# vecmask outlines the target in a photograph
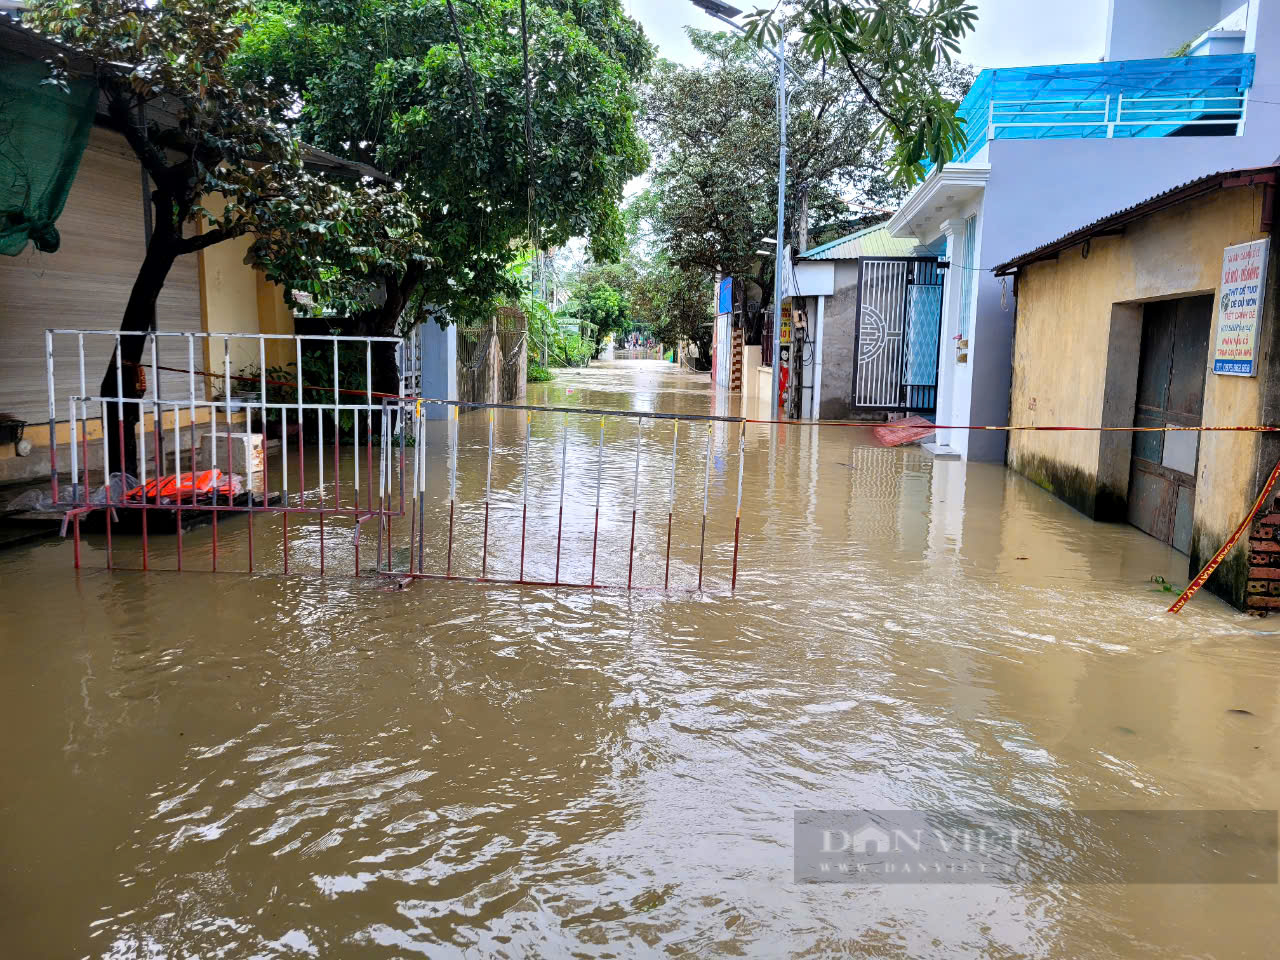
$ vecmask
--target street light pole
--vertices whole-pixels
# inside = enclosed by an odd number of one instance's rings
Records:
[[[785,255],[784,250],[784,209],[786,182],[787,116],[785,77],[785,24],[779,19],[780,32],[778,42],[778,105],[780,140],[775,265],[771,403],[769,419],[776,417],[780,398],[780,333],[782,281]]]
[[[777,53],[764,47],[778,62],[778,95],[777,100],[779,120],[779,175],[776,234],[772,368],[772,380],[770,402],[770,420],[776,416],[779,403],[780,385],[780,349],[781,297],[784,266],[784,211],[786,184],[787,124],[785,42],[785,24],[780,16]],[[690,0],[697,6],[713,17],[744,33],[745,29],[731,18],[740,15],[740,10],[720,0]]]

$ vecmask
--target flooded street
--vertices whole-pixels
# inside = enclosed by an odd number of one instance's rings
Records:
[[[415,582],[396,592],[351,576],[350,528],[331,534],[328,577],[303,562],[319,547],[310,527],[293,532],[300,576],[104,571],[103,543],[91,538],[78,576],[66,541],[0,553],[3,758],[0,906],[6,957],[796,956],[909,957],[1265,957],[1280,934],[1280,890],[1274,885],[802,885],[792,882],[793,810],[808,808],[1076,808],[1231,809],[1280,807],[1280,620],[1250,620],[1203,592],[1176,618],[1150,577],[1186,583],[1186,558],[1130,526],[1095,524],[1024,479],[993,465],[933,460],[917,447],[880,448],[864,428],[748,427],[737,591],[730,595],[739,426],[720,423],[712,433],[704,595],[682,591],[696,585],[707,427],[679,425],[669,594]],[[531,575],[551,576],[555,562],[561,431],[569,425],[561,578],[590,578],[599,419],[534,415],[526,565]],[[530,387],[529,403],[700,414],[738,412],[700,378],[655,361],[613,361]],[[598,581],[626,582],[636,445],[635,422],[605,424]],[[639,586],[663,582],[673,425],[644,422],[634,577]],[[489,572],[512,576],[518,565],[524,414],[497,416]],[[454,573],[480,573],[487,414],[462,416]],[[448,511],[444,424],[430,439],[430,565],[443,569]],[[222,568],[238,569],[247,546],[243,520],[221,528]],[[258,523],[258,570],[279,563],[267,524]],[[188,570],[206,562],[207,530],[187,535]],[[152,560],[173,567],[172,542],[155,539]],[[408,539],[398,530],[397,564],[408,565]]]

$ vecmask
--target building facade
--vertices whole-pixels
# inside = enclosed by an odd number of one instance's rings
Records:
[[[1198,179],[1110,215],[996,267],[1017,289],[1016,331],[1013,339],[1010,425],[1016,428],[1070,425],[1119,429],[1060,431],[1016,430],[1009,434],[1008,465],[1096,520],[1129,522],[1188,556],[1189,578],[1227,541],[1250,509],[1280,455],[1280,436],[1223,428],[1280,423],[1280,333],[1276,320],[1277,251],[1271,241],[1278,169],[1274,166],[1222,173]],[[1280,608],[1280,566],[1272,567],[1275,511],[1267,508],[1253,546],[1242,537],[1207,585],[1237,607]],[[1252,366],[1227,355],[1243,352],[1240,316],[1233,315],[1234,264],[1245,250],[1258,259],[1254,291],[1256,360]]]
[[[935,358],[938,350],[937,318],[923,308],[907,316],[909,304],[927,307],[927,279],[933,279],[939,293],[943,285],[940,273],[917,277],[911,270],[917,262],[937,261],[936,253],[909,238],[892,237],[883,226],[874,226],[809,250],[796,257],[794,280],[801,294],[800,307],[806,322],[803,332],[813,346],[800,352],[803,416],[825,419],[882,419],[888,410],[900,405],[903,410],[920,401],[930,410],[932,396],[909,396],[912,387],[936,385],[936,370],[932,363],[922,369],[919,384],[908,384],[911,355],[915,350]],[[881,378],[879,352],[892,361],[899,376],[892,381]],[[877,287],[872,276],[880,270],[890,279],[900,274],[902,283]],[[896,335],[901,345],[889,346],[884,334]],[[919,319],[916,325],[902,323],[907,319]]]
[[[957,426],[1008,424],[1013,314],[1012,290],[990,272],[993,266],[1070,229],[1157,192],[1214,171],[1270,164],[1280,150],[1280,0],[1111,0],[1105,58],[1102,62],[982,71],[961,107],[970,143],[960,159],[928,174],[887,225],[894,236],[944,244],[949,265],[940,342],[938,422]],[[938,441],[968,459],[1001,462],[1007,450],[1003,432],[939,429]],[[1181,45],[1188,55],[1168,56]]]

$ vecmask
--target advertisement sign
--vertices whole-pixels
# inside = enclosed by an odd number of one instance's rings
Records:
[[[1213,370],[1214,374],[1252,377],[1257,375],[1259,335],[1265,296],[1269,240],[1265,239],[1226,248],[1224,252],[1213,346]]]
[[[781,308],[780,329],[779,344],[789,344],[791,340],[792,314],[792,308],[790,299],[783,299]]]
[[[718,314],[723,314],[732,313],[733,309],[732,302],[732,278],[726,277],[720,282],[718,290]]]

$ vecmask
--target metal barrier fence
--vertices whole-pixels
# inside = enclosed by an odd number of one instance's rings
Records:
[[[375,344],[394,350],[400,397],[406,385],[399,372],[417,371],[407,345],[398,338],[325,335],[295,336],[266,334],[89,331],[53,329],[46,331],[46,357],[51,437],[57,437],[59,341],[74,337],[77,390],[67,397],[71,490],[59,490],[58,442],[50,444],[51,489],[54,505],[74,527],[76,566],[80,564],[80,528],[83,517],[104,510],[107,566],[114,568],[113,541],[123,511],[137,520],[122,525],[141,534],[141,569],[149,569],[152,516],[160,510],[175,531],[178,570],[183,568],[183,530],[194,514],[206,514],[212,525],[211,570],[218,570],[218,520],[226,514],[246,514],[249,527],[249,572],[254,571],[253,517],[263,512],[282,515],[284,569],[289,572],[289,515],[317,516],[321,532],[320,572],[324,572],[324,518],[337,515],[354,518],[357,529],[371,518],[403,515],[403,502],[392,504],[384,466],[374,473],[374,415],[381,415],[384,394],[373,389]],[[115,362],[115,395],[95,395],[86,388],[86,340],[110,338],[117,360],[126,337],[144,337],[142,370],[151,372],[138,396],[125,396],[125,362]],[[314,419],[317,450],[326,449],[325,423],[331,415],[333,502],[325,489],[326,456],[315,457],[319,485],[308,500],[304,419]],[[323,387],[302,382],[306,345],[329,345],[332,361],[332,383]],[[267,347],[292,347],[293,381],[268,376]],[[355,386],[342,386],[341,349],[346,344],[363,353],[363,376]],[[102,439],[101,495],[91,499],[90,426],[96,422]],[[355,455],[348,481],[353,498],[345,505],[339,451],[346,423]],[[279,489],[275,489],[265,439],[275,421],[280,425]],[[185,396],[163,397],[161,372],[182,374]],[[289,490],[290,415],[294,417],[298,490]],[[125,468],[127,429],[138,450],[136,484]],[[207,364],[214,360],[212,345],[221,342],[221,374],[197,367],[196,344]],[[256,359],[256,372],[232,374],[232,345],[241,357]],[[364,505],[358,454],[363,426],[365,462]],[[185,345],[183,350],[159,363],[165,343]],[[222,398],[209,398],[205,381],[222,382]],[[242,482],[234,472],[236,444],[241,444]],[[325,402],[307,401],[307,392],[327,394]],[[390,448],[385,435],[379,442],[381,462]],[[113,441],[117,446],[118,471],[111,471]],[[355,563],[359,569],[359,536],[354,539]],[[378,428],[384,436],[391,426],[384,417]],[[225,436],[225,459],[219,465],[219,448]],[[243,395],[245,382],[256,388]],[[183,457],[184,425],[188,443]]]
[[[398,401],[384,400],[388,413],[384,420],[394,419],[405,424],[405,431],[414,437],[412,473],[408,503],[411,528],[408,564],[404,570],[395,570],[390,564],[381,572],[414,578],[561,587],[638,589],[633,582],[640,480],[641,446],[645,422],[669,422],[673,424],[663,585],[660,589],[669,590],[672,530],[676,499],[676,472],[681,423],[706,424],[697,590],[703,590],[703,581],[714,427],[716,423],[739,424],[736,502],[730,590],[735,590],[738,563],[746,422],[743,418],[506,404],[486,404],[402,398],[398,414],[391,409]],[[626,584],[602,584],[596,579],[603,478],[605,421],[610,418],[636,421],[636,454],[633,478]],[[490,515],[494,456],[494,411],[512,410],[525,412],[523,451],[519,568],[516,577],[490,577],[488,568]],[[534,413],[561,414],[559,488],[554,580],[526,579],[525,552],[529,501],[530,449]],[[586,582],[566,582],[561,576],[569,417],[599,418],[590,576]],[[480,577],[459,576],[453,573],[454,528],[457,496],[458,412],[463,408],[488,410],[481,568]],[[449,426],[448,538],[443,572],[426,570],[427,452],[424,407],[441,402],[450,407]],[[402,445],[401,473],[404,477]]]
[[[664,349],[660,346],[653,348],[615,348],[611,359],[620,360],[664,360]]]
[[[360,528],[371,520],[378,524],[375,573],[416,578],[550,586],[633,589],[641,441],[646,421],[673,421],[670,491],[663,590],[670,587],[671,536],[680,423],[707,423],[697,590],[702,590],[713,428],[716,423],[739,423],[737,500],[730,590],[736,586],[745,426],[744,419],[442,400],[413,396],[421,376],[420,346],[394,338],[216,333],[82,331],[53,329],[46,332],[50,435],[56,439],[59,410],[66,410],[68,457],[60,463],[58,442],[50,443],[52,505],[75,536],[74,565],[81,566],[81,526],[89,517],[102,520],[108,569],[124,569],[115,555],[116,537],[139,535],[142,571],[151,567],[150,536],[174,532],[178,571],[184,568],[183,530],[196,521],[211,523],[209,570],[219,570],[218,521],[243,514],[247,520],[248,572],[254,572],[255,516],[280,515],[284,573],[290,573],[290,516],[314,520],[319,528],[319,573],[326,572],[326,519],[342,518],[354,527],[351,543],[355,574],[360,575]],[[626,584],[599,583],[596,574],[605,420],[635,420],[637,445],[632,494],[631,539]],[[525,411],[520,567],[515,577],[489,576],[489,513],[492,490],[495,410]],[[561,416],[566,428],[560,441],[560,498],[554,579],[526,579],[524,550],[533,415]],[[591,573],[587,582],[566,582],[560,575],[569,417],[600,418]],[[457,576],[453,569],[459,410],[488,410],[488,451],[480,577]],[[443,570],[426,570],[427,417],[431,404],[449,407],[449,528]],[[94,394],[86,384],[86,343],[110,346],[117,359],[128,337],[141,337],[142,378],[116,361],[114,395]],[[395,354],[397,393],[375,390],[375,350]],[[407,517],[410,523],[408,568],[399,570],[392,548],[394,519]],[[295,376],[268,367],[269,355],[290,354]],[[136,478],[127,471],[127,431],[136,443]],[[91,432],[102,456],[100,471],[91,467]],[[233,353],[251,365],[233,374]],[[278,435],[279,449],[274,459],[267,439]],[[69,470],[71,486],[60,485],[59,473]],[[343,447],[350,451],[349,468],[343,474]],[[70,338],[75,349],[58,351]],[[308,462],[316,471],[308,485]]]

